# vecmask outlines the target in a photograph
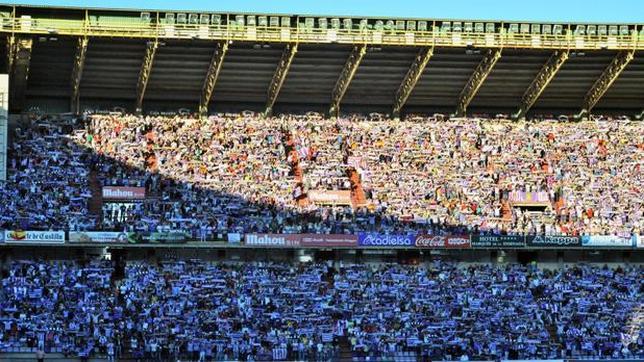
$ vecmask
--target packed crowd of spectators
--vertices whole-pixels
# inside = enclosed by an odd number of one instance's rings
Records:
[[[229,232],[324,233],[349,233],[362,231],[439,233],[443,232],[564,234],[569,235],[599,234],[628,236],[641,233],[644,220],[642,203],[644,147],[644,129],[638,121],[606,120],[569,123],[556,121],[518,122],[470,118],[435,121],[415,116],[403,121],[355,116],[331,120],[312,113],[265,118],[251,114],[218,114],[202,120],[183,116],[168,117],[108,115],[86,116],[67,126],[45,120],[34,120],[31,125],[17,130],[8,158],[8,182],[0,184],[0,196],[9,201],[0,205],[0,228],[139,230],[144,231],[179,229],[210,235]],[[109,216],[101,218],[88,212],[89,188],[93,178],[105,186],[145,186],[147,199],[135,207],[125,205],[125,213],[108,206]],[[295,202],[300,194],[313,190],[348,190],[352,186],[346,170],[356,168],[366,195],[366,206],[322,205]],[[509,196],[528,192],[545,194],[545,208],[516,208]],[[286,150],[287,134],[298,156],[303,176],[302,185],[296,184],[292,161]]]
[[[438,261],[420,265],[360,265],[296,264],[264,262],[237,264],[191,260],[154,263],[139,261],[127,263],[123,279],[116,277],[115,269],[107,262],[59,262],[15,261],[8,266],[0,291],[0,351],[13,351],[28,347],[75,356],[131,356],[135,358],[213,360],[328,360],[347,350],[356,357],[391,357],[402,353],[442,360],[598,358],[644,358],[644,330],[637,328],[637,313],[642,314],[644,285],[642,266],[622,266],[615,268],[586,265],[545,270],[533,265],[462,265]]]

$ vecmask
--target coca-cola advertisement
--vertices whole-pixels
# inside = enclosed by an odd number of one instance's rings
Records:
[[[365,233],[358,233],[358,245],[364,247],[411,247],[415,245],[415,235],[393,234]]]
[[[457,249],[470,248],[471,246],[470,239],[468,235],[454,235],[442,236],[421,234],[416,237],[416,246],[420,248],[440,248]]]

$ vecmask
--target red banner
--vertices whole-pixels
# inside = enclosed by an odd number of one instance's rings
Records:
[[[471,248],[471,244],[469,236],[465,235],[460,235],[438,236],[429,235],[421,234],[416,237],[416,247],[423,248],[439,248],[456,249]]]
[[[322,234],[301,234],[301,246],[322,247],[356,247],[358,242],[358,237],[355,235],[333,234],[326,235]]]
[[[351,205],[351,192],[347,190],[332,191],[318,190],[309,190],[308,193],[308,198],[311,202],[315,204],[326,205]]]
[[[131,187],[109,186],[104,186],[102,190],[102,195],[103,199],[110,200],[140,200],[145,199],[145,188],[141,187]]]

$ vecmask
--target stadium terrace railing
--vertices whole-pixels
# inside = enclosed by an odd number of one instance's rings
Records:
[[[600,50],[604,49],[617,50],[644,50],[644,32],[642,26],[637,27],[628,34],[606,35],[577,35],[568,27],[566,32],[560,35],[546,34],[515,33],[503,28],[494,33],[485,33],[470,31],[444,31],[436,26],[430,31],[405,30],[347,29],[332,29],[288,27],[194,24],[173,24],[118,21],[75,20],[50,18],[11,17],[2,19],[0,32],[14,34],[48,35],[158,39],[196,39],[226,41],[268,42],[361,44],[399,46],[429,46],[452,47],[553,49]]]

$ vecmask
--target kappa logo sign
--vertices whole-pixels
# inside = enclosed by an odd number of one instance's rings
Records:
[[[581,240],[579,237],[569,236],[558,236],[536,235],[537,236],[528,237],[527,242],[528,246],[535,247],[570,247],[581,246]]]
[[[471,246],[470,240],[468,236],[442,236],[422,235],[422,234],[416,237],[416,246],[420,248],[470,248]]]

